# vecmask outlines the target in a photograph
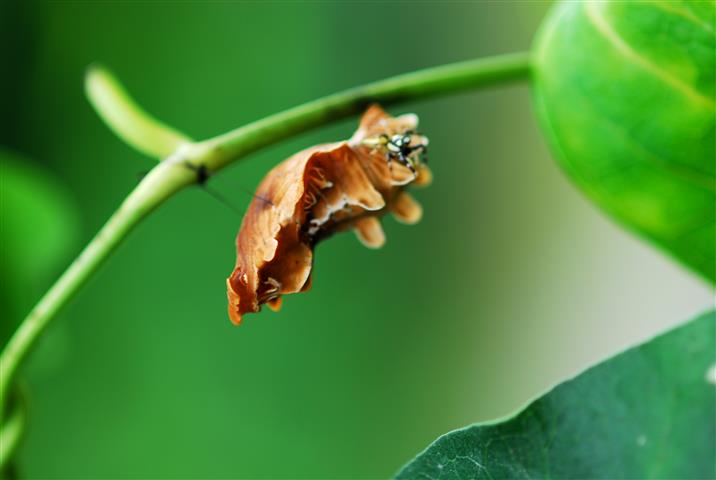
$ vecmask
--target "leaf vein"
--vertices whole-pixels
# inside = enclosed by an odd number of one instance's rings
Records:
[[[710,24],[700,19],[691,11],[679,7],[679,6],[672,2],[660,0],[651,0],[651,4],[664,11],[678,16],[696,25],[706,31],[716,36],[716,32]]]
[[[599,33],[621,54],[672,87],[697,104],[712,108],[716,105],[713,99],[700,93],[691,86],[648,60],[635,51],[609,24],[599,10],[600,3],[592,1],[584,3],[586,16]]]

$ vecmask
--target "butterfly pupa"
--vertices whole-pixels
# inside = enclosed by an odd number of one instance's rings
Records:
[[[379,248],[385,243],[385,237],[379,218],[388,211],[405,224],[417,223],[422,215],[422,207],[405,191],[408,184],[428,185],[433,175],[419,157],[428,142],[427,138],[416,133],[418,118],[413,113],[392,118],[378,106],[373,104],[363,115],[357,130],[350,140],[311,147],[295,154],[272,169],[261,182],[243,220],[236,240],[237,258],[234,270],[227,280],[229,315],[233,323],[239,324],[244,314],[259,311],[263,303],[275,310],[280,308],[283,295],[307,291],[311,286],[314,248],[317,243],[340,231],[353,230],[361,242],[369,248]],[[379,140],[399,136],[412,147],[400,151],[406,154],[397,161],[390,161],[395,156],[386,142]]]

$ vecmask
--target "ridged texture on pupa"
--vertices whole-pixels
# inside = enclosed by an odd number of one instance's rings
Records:
[[[362,243],[371,248],[379,248],[386,241],[378,217],[389,210],[403,223],[417,223],[423,210],[403,189],[409,183],[428,184],[432,176],[424,164],[416,163],[417,175],[395,160],[389,169],[385,150],[363,141],[384,134],[389,136],[413,130],[417,127],[417,116],[405,115],[395,118],[388,116],[379,106],[372,106],[363,115],[359,129],[349,141],[316,146],[297,153],[271,170],[261,183],[243,220],[237,239],[237,259],[235,269],[227,281],[230,319],[237,325],[244,314],[259,311],[261,305],[267,303],[273,310],[280,307],[281,295],[310,289],[314,246],[319,241],[339,231],[353,229]],[[415,135],[416,142],[427,143],[426,138]]]

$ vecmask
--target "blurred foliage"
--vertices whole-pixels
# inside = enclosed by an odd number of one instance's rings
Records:
[[[52,276],[57,274],[67,261],[70,248],[76,246],[77,234],[77,224],[76,207],[68,191],[48,171],[0,147],[0,170],[2,174],[0,182],[0,242],[2,253],[0,257],[0,315],[4,320],[0,324],[0,339],[5,342],[22,316],[43,292]]]
[[[436,480],[459,479],[607,478],[612,479],[647,478],[715,478],[716,426],[716,313],[712,311],[648,342],[609,359],[559,386],[537,400],[513,418],[494,424],[473,426],[443,435],[397,475],[399,479],[431,478]]]
[[[654,241],[712,282],[716,282],[716,74],[714,30],[716,23],[716,8],[713,3],[698,1],[670,2],[563,2],[552,13],[540,33],[536,46],[535,98],[542,123],[560,163],[593,200],[623,223]]]

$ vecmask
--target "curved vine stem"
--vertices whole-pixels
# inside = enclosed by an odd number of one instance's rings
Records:
[[[3,413],[9,389],[20,365],[41,333],[58,312],[78,291],[138,223],[162,203],[184,188],[200,181],[203,174],[211,174],[263,147],[316,127],[359,113],[371,103],[376,102],[387,105],[484,87],[529,78],[529,54],[519,53],[491,57],[420,70],[364,85],[309,102],[246,125],[214,138],[196,143],[150,116],[134,103],[118,82],[105,71],[95,70],[97,85],[88,84],[88,95],[104,120],[126,141],[145,153],[156,155],[169,154],[134,189],[93,239],[32,310],[20,325],[0,355],[0,414],[2,442],[10,442]],[[0,469],[7,459],[0,457]],[[19,436],[14,429],[12,440]],[[12,449],[4,446],[1,453]]]
[[[24,388],[21,386],[16,386],[7,400],[11,407],[11,411],[8,417],[0,426],[0,460],[9,459],[17,447],[23,431],[26,420],[26,408],[27,410]],[[3,461],[0,465],[5,466],[5,462]],[[0,472],[5,473],[3,468]]]

